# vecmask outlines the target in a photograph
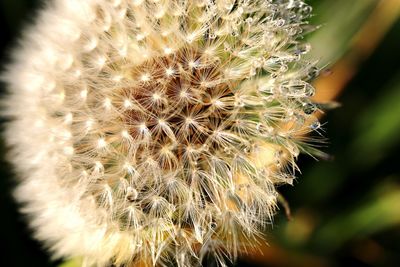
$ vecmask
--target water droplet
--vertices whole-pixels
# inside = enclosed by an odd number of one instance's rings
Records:
[[[281,27],[285,25],[285,20],[283,19],[279,19],[275,21],[275,25],[278,27]]]
[[[269,176],[269,172],[271,172],[267,169],[265,168],[261,168],[263,169],[259,170],[259,173],[261,177],[265,177]],[[250,185],[249,186],[250,188]]]
[[[215,39],[217,37],[215,33],[210,33],[208,36],[209,39]]]
[[[246,18],[245,22],[250,25],[253,23],[253,18],[249,17],[250,18]]]
[[[289,36],[293,36],[297,34],[298,33],[298,29],[294,28],[291,28],[287,30],[287,32]],[[294,14],[294,18],[296,16],[295,12]]]
[[[132,202],[137,199],[138,195],[138,194],[137,190],[132,187],[128,186],[130,187],[127,187],[126,191],[127,191],[126,195],[126,199],[131,202]]]
[[[232,152],[230,148],[226,147],[225,146],[224,151],[226,154],[231,154],[231,152]]]
[[[225,9],[230,11],[234,6],[234,5],[230,3],[226,3],[228,4],[225,4]]]
[[[270,96],[263,97],[263,100],[268,103],[272,102],[275,98],[275,96],[273,95],[268,95]]]
[[[300,151],[298,146],[293,144],[294,145],[290,145],[288,148],[288,151],[295,157],[297,157],[300,153]]]
[[[240,98],[236,101],[235,105],[238,107],[244,107],[245,105],[244,101]]]
[[[249,75],[250,77],[255,76],[257,72],[256,73],[256,68],[252,67],[251,68],[249,72]]]
[[[264,62],[264,58],[260,57],[261,58],[256,58],[255,61],[254,59],[252,63],[255,68],[259,68],[263,66]]]
[[[311,45],[307,43],[306,44],[298,45],[296,47],[294,51],[295,56],[296,55],[300,55],[308,53],[311,49]]]
[[[304,6],[302,9],[302,13],[304,17],[308,16],[312,11],[312,7],[310,6]]]
[[[296,114],[295,113],[294,118],[296,122],[296,126],[297,124],[298,129],[300,129],[304,127],[304,124],[306,120],[306,117],[301,114]]]
[[[283,65],[281,65],[281,67],[279,69],[280,72],[286,72],[287,71],[289,67],[285,64]]]
[[[310,81],[311,80],[315,78],[319,75],[319,69],[316,67],[314,66],[312,67],[308,70],[307,77]]]
[[[275,157],[278,162],[279,160],[282,156],[284,152],[282,152],[284,151],[280,149],[276,151],[274,157]]]
[[[308,114],[308,115],[313,113],[315,112],[317,108],[314,104],[310,103],[304,103],[303,106],[304,113]]]
[[[321,125],[319,121],[317,121],[313,122],[310,126],[310,127],[312,130],[316,130],[320,128]]]

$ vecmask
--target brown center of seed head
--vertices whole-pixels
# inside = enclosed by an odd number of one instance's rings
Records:
[[[201,168],[203,156],[223,152],[221,145],[214,142],[212,136],[230,127],[229,122],[235,107],[235,96],[232,90],[233,84],[222,81],[224,77],[220,71],[219,62],[212,62],[196,50],[183,49],[173,54],[154,58],[133,69],[131,73],[134,79],[138,81],[137,86],[124,89],[124,94],[128,96],[136,108],[126,111],[124,117],[130,128],[129,133],[134,140],[136,145],[135,162],[142,162],[153,158],[163,171],[176,171],[181,169],[192,170]]]

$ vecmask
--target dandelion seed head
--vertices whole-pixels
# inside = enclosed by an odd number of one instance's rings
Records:
[[[29,31],[4,77],[10,89],[4,113],[12,117],[6,132],[7,141],[11,148],[11,158],[22,180],[16,192],[16,198],[23,203],[38,237],[58,256],[70,257],[81,256],[89,266],[124,266],[138,259],[161,265],[174,261],[180,266],[193,266],[200,263],[206,255],[212,254],[222,266],[226,257],[232,260],[254,242],[264,226],[270,223],[275,212],[277,195],[276,185],[292,182],[297,167],[295,161],[305,141],[303,135],[321,128],[314,116],[316,108],[310,98],[315,92],[309,81],[316,71],[315,63],[302,58],[311,48],[301,42],[300,34],[311,11],[310,7],[299,0],[263,1],[198,0],[194,1],[155,0],[56,0],[45,8],[39,21]]]

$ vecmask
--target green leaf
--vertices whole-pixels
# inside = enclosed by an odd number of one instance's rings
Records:
[[[317,1],[312,3],[315,16],[312,22],[315,25],[321,25],[322,27],[310,36],[309,41],[312,44],[311,57],[320,59],[319,65],[325,65],[337,61],[347,50],[353,36],[360,28],[370,13],[372,9],[376,6],[378,1],[374,0],[361,0],[357,1],[339,0],[333,1]]]
[[[64,262],[60,265],[58,266],[61,267],[81,267],[82,265],[82,259],[80,258],[75,258]]]
[[[324,250],[334,250],[340,247],[347,241],[357,238],[365,237],[370,235],[397,225],[400,223],[400,209],[397,207],[400,202],[400,188],[392,183],[386,183],[385,185],[377,189],[369,195],[369,199],[350,210],[336,216],[320,228],[315,235],[315,241],[317,246]]]

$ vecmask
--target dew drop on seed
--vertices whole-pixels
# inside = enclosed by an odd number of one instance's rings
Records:
[[[299,33],[301,33],[301,30],[295,28],[291,28],[287,30],[289,36],[293,36]]]
[[[311,80],[316,78],[319,74],[319,70],[318,68],[314,66],[315,67],[311,67],[308,71],[307,76],[307,78]]]
[[[233,9],[232,8],[234,7],[234,5],[230,3],[226,3],[228,4],[225,4],[225,9],[229,11]]]
[[[320,128],[321,125],[319,121],[317,121],[313,122],[310,126],[310,127],[312,130],[316,130]]]
[[[304,16],[308,16],[312,11],[312,7],[310,6],[306,6],[302,8],[302,12]]]
[[[251,77],[255,75],[256,75],[256,69],[252,67],[249,72],[249,76]]]
[[[317,108],[316,107],[314,104],[310,103],[305,103],[303,104],[304,108],[303,106],[304,113],[309,115],[315,112]]]
[[[256,126],[256,130],[259,131],[260,131],[260,129],[262,125],[261,123],[257,123]]]
[[[309,52],[311,48],[311,45],[306,43],[307,44],[298,45],[295,50],[294,53],[297,55],[305,54]]]
[[[314,96],[315,92],[315,89],[311,86],[306,86],[305,89],[305,95],[306,97],[310,97]]]
[[[294,145],[292,147],[291,145],[288,149],[291,154],[295,157],[296,157],[300,154],[300,150],[299,150],[298,146]]]
[[[126,198],[128,201],[132,202],[137,199],[138,195],[138,194],[137,190],[132,187],[129,186],[127,189]]]
[[[279,19],[275,21],[275,23],[277,27],[281,27],[285,25],[285,20],[283,19]]]
[[[246,19],[245,22],[250,25],[253,23],[253,18],[250,17]]]
[[[270,103],[274,101],[275,97],[274,95],[268,95],[270,96],[263,97],[263,99],[265,102]]]
[[[262,177],[267,177],[269,174],[269,170],[265,168],[261,168],[263,169],[259,170],[259,175]],[[251,185],[247,186],[250,187],[250,186]]]

